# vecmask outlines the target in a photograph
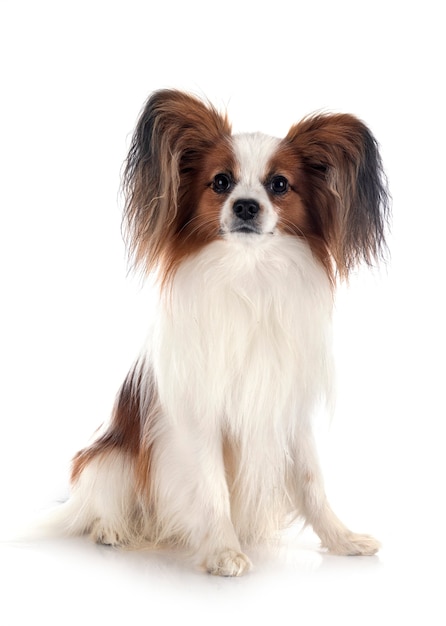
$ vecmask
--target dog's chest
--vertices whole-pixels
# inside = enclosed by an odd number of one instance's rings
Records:
[[[160,311],[157,325],[154,358],[161,398],[168,403],[173,401],[191,406],[198,413],[240,415],[239,419],[250,419],[247,415],[272,414],[288,412],[312,393],[316,384],[319,388],[326,384],[331,301],[330,289],[325,275],[304,248],[293,248],[294,255],[299,254],[298,259],[279,248],[269,254],[253,258],[244,253],[223,256],[211,247],[208,254],[194,260],[180,270],[168,299]]]

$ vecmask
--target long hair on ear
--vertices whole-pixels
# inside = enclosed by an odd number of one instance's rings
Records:
[[[227,118],[221,115],[211,106],[192,96],[179,91],[166,89],[154,92],[145,104],[135,130],[125,165],[123,179],[123,190],[125,197],[124,224],[130,255],[136,265],[148,272],[160,265],[171,247],[172,239],[192,217],[195,199],[190,196],[195,188],[194,179],[200,170],[203,160],[219,138],[230,136],[231,128]]]
[[[386,252],[385,234],[390,212],[390,199],[377,141],[366,126],[357,118],[348,114],[318,114],[306,118],[290,129],[284,141],[295,150],[302,165],[305,182],[300,192],[310,216],[315,235],[322,238],[333,260],[339,277],[346,279],[353,268],[363,261],[370,265],[384,256]]]

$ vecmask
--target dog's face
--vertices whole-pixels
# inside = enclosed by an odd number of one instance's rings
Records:
[[[260,245],[267,238],[284,234],[305,240],[332,280],[335,274],[345,277],[362,259],[369,263],[379,256],[384,246],[384,232],[388,209],[386,189],[377,144],[367,127],[354,116],[343,114],[312,116],[291,127],[285,138],[278,139],[258,133],[233,135],[227,119],[210,106],[184,93],[167,90],[154,93],[147,103],[135,132],[126,167],[124,186],[127,196],[125,215],[135,258],[148,271],[158,266],[165,281],[172,277],[182,260],[217,239],[235,239]]]
[[[281,140],[258,133],[237,135],[224,143],[224,150],[218,145],[203,162],[203,174],[205,182],[197,207],[196,220],[208,221],[213,225],[214,233],[226,238],[236,237],[249,238],[255,243],[259,242],[259,235],[271,236],[280,231],[296,234],[304,232],[306,224],[306,213],[298,190],[300,185],[298,168],[294,159],[290,162],[285,147],[281,146]]]

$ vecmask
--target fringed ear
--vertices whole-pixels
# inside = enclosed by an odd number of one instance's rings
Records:
[[[176,90],[161,90],[154,93],[146,103],[136,127],[125,166],[123,184],[125,198],[124,221],[130,253],[135,263],[148,272],[157,265],[170,239],[181,226],[182,214],[188,209],[183,206],[187,201],[188,189],[192,188],[192,181],[206,154],[222,136],[229,136],[231,131],[228,121],[213,108],[194,97]]]
[[[362,261],[370,265],[383,256],[386,249],[385,233],[390,211],[386,179],[383,170],[377,142],[367,127],[355,117],[347,114],[328,114],[309,117],[291,128],[285,140],[293,146],[302,165],[305,183],[300,191],[314,227],[315,234],[323,239],[327,248],[335,263],[338,275],[342,278],[347,278],[350,271]]]

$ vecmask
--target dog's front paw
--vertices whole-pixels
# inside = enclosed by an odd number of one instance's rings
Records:
[[[330,552],[337,555],[356,556],[370,556],[376,554],[381,546],[379,542],[371,536],[349,532],[339,536],[332,542],[326,546]]]
[[[252,566],[251,562],[248,557],[244,554],[235,550],[230,549],[226,549],[209,557],[206,561],[205,565],[208,572],[213,575],[228,577],[239,576],[250,570]]]

